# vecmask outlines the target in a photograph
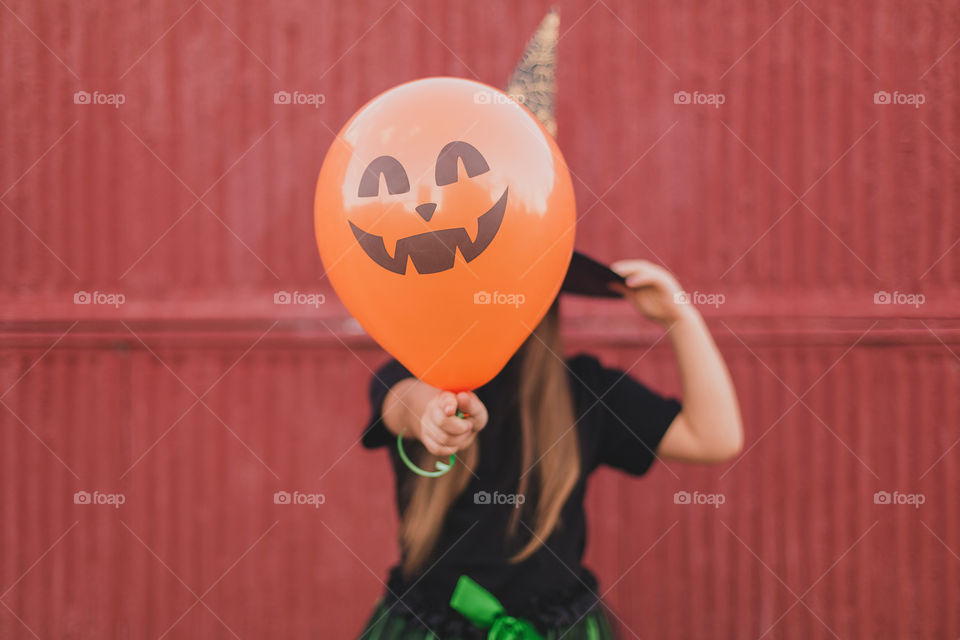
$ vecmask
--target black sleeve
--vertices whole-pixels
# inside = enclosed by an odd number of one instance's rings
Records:
[[[389,390],[399,381],[413,376],[406,368],[394,359],[390,359],[376,371],[371,379],[369,389],[369,395],[371,407],[371,415],[363,434],[362,443],[365,448],[372,449],[389,444],[396,438],[389,431],[383,423],[382,416],[383,403]]]
[[[621,370],[604,367],[595,357],[583,355],[573,358],[572,369],[579,378],[579,382],[574,378],[573,383],[587,387],[579,391],[580,399],[592,414],[582,427],[591,431],[595,440],[595,465],[605,464],[634,475],[642,475],[648,470],[656,458],[655,452],[668,428],[681,410],[681,404],[675,399],[661,396]]]

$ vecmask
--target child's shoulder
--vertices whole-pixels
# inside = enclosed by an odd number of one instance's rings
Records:
[[[575,364],[582,366],[589,365],[593,363],[599,363],[597,357],[592,354],[584,352],[579,352],[567,357],[567,362],[572,365]]]
[[[611,387],[622,385],[625,379],[631,379],[627,372],[616,366],[607,366],[594,354],[581,352],[570,356],[566,360],[571,379],[576,385],[588,387],[595,395],[599,393],[607,393]]]
[[[588,353],[581,352],[570,356],[566,359],[568,368],[574,373],[582,377],[586,375],[598,375],[605,369],[600,361],[595,355]]]

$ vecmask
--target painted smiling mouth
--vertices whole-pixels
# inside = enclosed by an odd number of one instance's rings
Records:
[[[398,274],[405,274],[409,256],[418,274],[430,274],[452,269],[458,248],[466,263],[472,261],[486,249],[498,233],[505,212],[508,190],[506,188],[498,201],[486,212],[478,218],[478,231],[475,239],[471,240],[466,230],[462,227],[427,232],[398,239],[393,256],[387,251],[383,237],[364,231],[348,220],[356,239],[367,255],[381,267]]]

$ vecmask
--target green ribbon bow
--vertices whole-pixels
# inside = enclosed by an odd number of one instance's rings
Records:
[[[530,622],[507,615],[503,606],[492,594],[466,575],[461,574],[450,601],[450,606],[464,616],[476,626],[482,629],[489,629],[487,640],[544,640]]]

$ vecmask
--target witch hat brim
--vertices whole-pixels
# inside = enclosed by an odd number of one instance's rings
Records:
[[[625,285],[625,278],[613,271],[603,264],[578,251],[574,251],[571,260],[567,273],[561,288],[561,292],[575,295],[606,298],[618,298],[623,297],[622,291],[615,288],[616,284]]]
[[[552,136],[557,137],[557,124],[555,114],[556,82],[556,47],[559,31],[559,12],[554,8],[547,13],[532,36],[506,87],[506,93],[517,98],[541,123]],[[580,252],[574,251],[560,292],[584,296],[613,298],[622,297],[622,293],[610,286],[614,283],[624,284],[624,278],[601,263]]]

